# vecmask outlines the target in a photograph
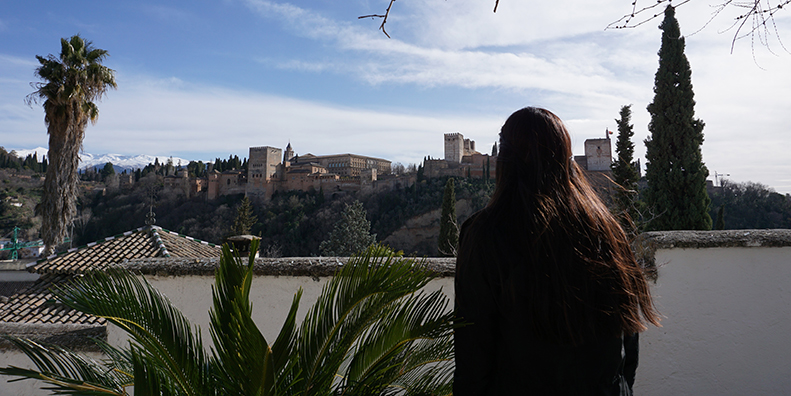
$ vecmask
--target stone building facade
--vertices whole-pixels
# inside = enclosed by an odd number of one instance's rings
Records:
[[[483,154],[475,150],[475,141],[466,138],[460,133],[445,133],[444,138],[444,159],[425,158],[423,165],[425,176],[429,178],[453,176],[451,177],[495,178],[497,157],[487,154]],[[611,138],[601,138],[587,139],[584,145],[586,154],[574,157],[575,162],[585,171],[611,174],[612,154]]]
[[[496,158],[488,154],[483,154],[475,150],[475,142],[469,139],[465,139],[461,133],[456,132],[444,134],[444,159],[438,159],[426,158],[423,163],[424,175],[428,178],[443,177],[447,176],[458,177],[485,178],[494,179],[496,168]]]
[[[579,156],[573,157],[579,166],[588,171],[602,171],[607,172],[611,171],[612,159],[611,139],[607,138],[603,138],[587,139],[584,144],[585,155]]]
[[[412,185],[415,181],[415,175],[397,176],[391,175],[391,164],[389,160],[355,154],[317,155],[309,154],[297,155],[289,142],[285,150],[271,146],[249,147],[248,171],[236,170],[221,172],[210,172],[208,178],[208,199],[215,199],[222,195],[243,194],[268,199],[277,191],[323,191],[328,195],[340,192],[354,192],[371,193],[379,191],[387,191]]]

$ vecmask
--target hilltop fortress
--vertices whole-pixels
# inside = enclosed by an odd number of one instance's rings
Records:
[[[491,155],[478,152],[475,148],[475,141],[466,138],[460,133],[445,133],[444,138],[444,159],[434,159],[427,157],[423,164],[425,177],[430,178],[448,176],[478,178],[494,178],[496,173],[497,147],[493,146]],[[574,157],[575,162],[584,170],[591,172],[603,172],[609,175],[611,171],[612,158],[611,141],[608,133],[606,138],[587,139],[584,145],[586,154]]]
[[[290,143],[285,150],[271,146],[249,147],[248,170],[231,170],[223,172],[212,171],[207,175],[207,199],[215,199],[222,195],[241,194],[269,199],[276,191],[324,191],[327,195],[339,192],[354,192],[371,193],[409,186],[415,182],[415,175],[396,176],[391,174],[391,161],[384,159],[353,154],[341,154],[317,156],[312,154],[296,155]]]
[[[187,195],[205,194],[209,200],[225,195],[242,194],[267,200],[277,191],[323,191],[326,195],[355,192],[366,194],[388,191],[413,185],[417,179],[417,174],[394,175],[391,171],[391,161],[384,159],[354,154],[315,155],[311,154],[297,155],[289,142],[285,150],[270,146],[250,147],[247,170],[210,171],[205,178],[189,178],[185,168],[163,179],[166,190]],[[444,159],[425,158],[423,162],[423,176],[428,179],[447,176],[485,179],[493,179],[496,173],[497,147],[493,147],[491,155],[476,151],[475,141],[466,138],[459,132],[444,134]],[[585,154],[573,157],[580,167],[587,171],[589,178],[606,180],[612,161],[611,139],[607,138],[589,139],[585,141]],[[121,180],[122,185],[133,182],[130,181]]]

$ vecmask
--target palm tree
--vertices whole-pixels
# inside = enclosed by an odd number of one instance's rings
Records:
[[[101,98],[108,88],[116,88],[114,71],[102,65],[108,51],[94,48],[91,43],[76,35],[68,39],[61,39],[61,52],[59,57],[50,54],[46,57],[36,56],[41,65],[36,70],[36,74],[45,81],[33,84],[37,90],[26,97],[27,104],[42,102],[45,112],[45,120],[49,136],[48,166],[42,199],[36,213],[42,216],[41,236],[46,246],[44,253],[46,257],[53,252],[56,245],[64,238],[68,224],[75,213],[75,201],[77,193],[79,154],[88,120],[95,123],[98,118],[98,107],[93,102]]]
[[[37,371],[13,367],[0,368],[0,374],[45,381],[54,392],[79,395],[127,395],[127,388],[133,386],[136,395],[388,395],[402,392],[408,395],[450,395],[453,369],[452,318],[447,297],[440,291],[428,293],[419,290],[433,278],[426,268],[413,260],[396,257],[384,247],[373,246],[347,263],[324,287],[321,294],[300,325],[295,321],[302,290],[295,294],[289,313],[275,342],[269,344],[254,324],[249,296],[257,241],[246,265],[225,246],[216,274],[210,328],[213,344],[210,354],[205,352],[198,330],[162,295],[143,279],[119,269],[91,274],[56,292],[57,298],[67,306],[104,318],[126,331],[133,341],[127,348],[119,349],[100,343],[109,360],[96,362],[59,348],[14,338],[10,339],[34,361]]]

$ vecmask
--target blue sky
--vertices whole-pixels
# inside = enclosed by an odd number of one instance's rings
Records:
[[[120,1],[5,1],[0,3],[0,144],[8,149],[30,149],[48,144],[42,108],[23,104],[37,65],[35,55],[58,54],[60,38],[80,34],[111,53],[105,64],[117,71],[118,88],[101,100],[98,124],[88,127],[83,150],[94,154],[159,155],[208,160],[233,154],[247,156],[249,146],[284,146],[290,141],[298,154],[360,153],[406,163],[418,163],[424,156],[443,157],[442,133],[459,132],[476,141],[479,151],[489,151],[506,116],[527,104],[549,108],[566,121],[579,155],[585,138],[602,137],[606,128],[613,129],[621,105],[633,104],[636,153],[643,157],[649,117],[645,107],[651,101],[660,37],[657,20],[630,30],[605,30],[606,26],[631,9],[629,0],[531,2],[502,0],[497,14],[491,13],[494,0],[398,0],[387,25],[390,40],[378,30],[380,20],[358,20],[357,16],[385,12],[387,0],[313,1],[258,0]],[[791,193],[791,135],[788,130],[791,123],[791,57],[774,37],[768,37],[771,51],[759,44],[753,49],[749,38],[737,41],[731,55],[732,31],[726,31],[734,16],[726,12],[706,26],[712,8],[705,0],[694,0],[677,10],[693,71],[697,116],[706,123],[703,155],[710,172],[728,173],[733,181],[758,181],[784,193]],[[791,14],[780,13],[776,21],[781,38],[791,42]]]

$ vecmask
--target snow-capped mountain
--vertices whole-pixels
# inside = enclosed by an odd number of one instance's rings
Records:
[[[84,152],[80,154],[80,169],[84,169],[92,167],[102,167],[108,162],[112,163],[117,171],[120,169],[132,170],[142,168],[158,159],[159,163],[164,164],[171,158],[175,166],[179,166],[179,160],[182,166],[185,166],[191,161],[177,157],[142,155],[131,156],[129,155],[107,154],[96,155]],[[39,160],[47,155],[48,148],[39,147],[29,150],[14,150],[19,158],[24,158],[28,155],[32,155],[35,151]]]

